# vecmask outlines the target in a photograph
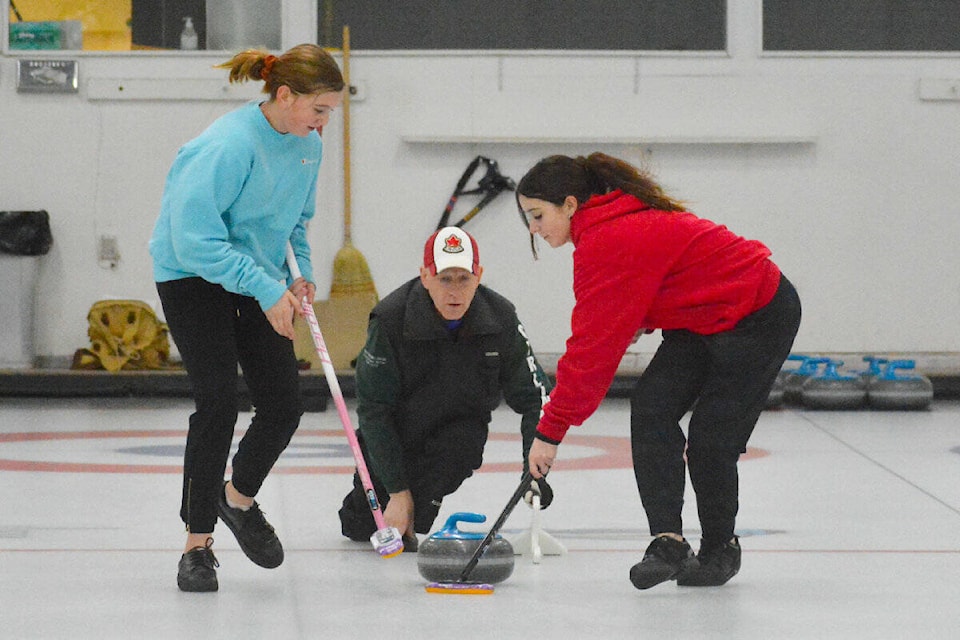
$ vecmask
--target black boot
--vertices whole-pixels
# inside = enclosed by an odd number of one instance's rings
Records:
[[[685,540],[679,541],[669,536],[660,534],[649,545],[642,560],[630,569],[630,580],[637,589],[647,589],[668,580],[676,579],[681,572],[687,571],[696,566],[697,560],[690,546]]]
[[[699,567],[682,573],[677,579],[678,586],[720,586],[724,584],[737,574],[741,566],[741,550],[737,536],[731,540],[720,545],[701,543],[701,548],[698,554]]]

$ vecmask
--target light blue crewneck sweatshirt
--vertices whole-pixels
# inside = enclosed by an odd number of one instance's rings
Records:
[[[180,149],[167,177],[161,208],[149,245],[153,260],[155,280],[159,282],[198,276],[231,292],[254,297],[265,311],[276,303],[292,280],[285,263],[287,241],[292,243],[302,275],[313,282],[310,250],[306,240],[306,223],[314,216],[316,184],[322,153],[322,140],[316,132],[304,137],[279,133],[270,125],[255,100],[219,118],[202,133]]]

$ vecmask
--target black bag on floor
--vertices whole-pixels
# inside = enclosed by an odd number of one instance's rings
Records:
[[[45,255],[50,249],[53,241],[47,210],[37,211],[0,211],[0,252],[16,255],[27,256]]]

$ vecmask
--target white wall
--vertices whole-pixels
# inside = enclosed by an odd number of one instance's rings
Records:
[[[958,180],[960,165],[960,101],[921,100],[920,80],[960,79],[960,56],[765,56],[760,53],[759,0],[730,0],[728,54],[410,53],[354,52],[350,67],[365,96],[352,107],[353,242],[367,258],[381,296],[417,272],[424,238],[431,233],[461,172],[476,154],[498,159],[502,173],[517,179],[540,157],[554,153],[583,154],[598,149],[652,167],[670,193],[688,202],[693,211],[767,244],[804,299],[804,317],[796,351],[931,354],[960,368],[960,280]],[[256,93],[257,86],[234,90],[235,100],[163,99],[177,91],[179,78],[195,78],[198,98],[222,95],[225,73],[210,67],[224,57],[200,55],[79,55],[81,92],[73,96],[16,93],[16,57],[0,57],[0,210],[45,208],[51,213],[56,246],[42,261],[36,332],[38,355],[58,358],[87,345],[86,312],[94,301],[108,296],[156,300],[146,245],[157,211],[166,172],[179,146],[218,116]],[[510,194],[502,195],[465,227],[479,240],[487,283],[513,300],[546,362],[564,349],[572,303],[570,249],[541,246],[541,260],[533,261]],[[316,221],[311,230],[320,291],[329,289],[333,255],[342,243],[342,141],[339,121],[327,130]],[[123,258],[114,270],[97,265],[97,237],[116,235]],[[104,99],[114,79],[141,80],[141,100]],[[655,335],[633,348],[640,360],[657,347]],[[466,213],[476,199],[464,198],[453,215]]]

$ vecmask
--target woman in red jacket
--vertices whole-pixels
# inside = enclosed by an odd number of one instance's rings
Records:
[[[518,204],[530,230],[555,248],[573,242],[575,304],[566,351],[556,367],[557,384],[543,410],[528,465],[536,478],[546,474],[568,429],[585,421],[599,406],[629,345],[642,334],[661,328],[663,341],[631,394],[631,436],[635,475],[653,540],[629,576],[639,590],[673,579],[683,586],[720,586],[740,570],[740,545],[734,529],[738,505],[738,463],[798,330],[801,312],[797,291],[769,258],[770,249],[688,212],[645,173],[624,161],[596,152],[587,157],[551,156],[540,161],[523,177],[516,190]],[[702,534],[697,556],[682,535],[681,515],[687,466],[695,493]],[[678,422],[692,408],[686,438]]]

